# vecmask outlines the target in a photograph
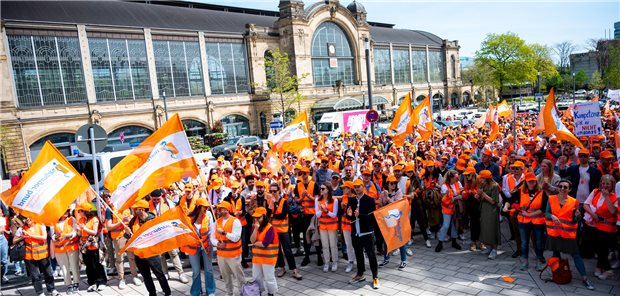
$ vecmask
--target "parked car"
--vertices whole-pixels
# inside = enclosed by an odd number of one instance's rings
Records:
[[[233,153],[237,146],[239,144],[243,145],[244,148],[257,149],[263,145],[262,140],[257,136],[243,136],[239,137],[234,137],[228,138],[224,144],[213,147],[211,151],[212,155],[216,158],[222,155],[228,160],[232,160]]]

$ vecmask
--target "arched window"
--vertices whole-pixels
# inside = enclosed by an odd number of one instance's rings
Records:
[[[288,109],[284,114],[284,123],[287,124],[289,123],[295,118],[296,112],[294,109]]]
[[[249,119],[243,116],[232,114],[234,115],[229,115],[225,117],[221,120],[223,124],[223,132],[228,134],[229,137],[241,136],[242,135],[250,135],[250,130]]]
[[[451,105],[454,106],[458,104],[458,94],[456,93],[452,93],[451,96]]]
[[[153,133],[152,131],[147,128],[139,126],[130,125],[118,128],[108,134],[108,146],[118,145],[123,144],[128,144],[133,147],[137,146],[149,136]]]
[[[348,38],[344,32],[339,26],[332,22],[323,22],[316,30],[313,35],[311,52],[312,56],[312,69],[314,86],[327,86],[336,85],[336,81],[339,80],[346,85],[350,85],[355,83],[354,59],[352,49]]]
[[[203,123],[199,121],[190,119],[184,119],[186,120],[182,120],[182,123],[186,132],[186,135],[189,137],[196,136],[200,137],[204,137],[204,136],[206,132],[206,125]]]
[[[268,133],[267,120],[266,115],[264,112],[260,112],[259,117],[260,117],[261,133],[263,135],[267,135]]]
[[[454,79],[456,79],[456,63],[454,55],[452,55],[451,57],[451,61],[452,77]]]
[[[269,61],[273,61],[273,56],[271,50],[267,50],[264,54],[265,67],[265,71],[267,87],[271,88],[275,87],[275,81],[273,81],[273,78],[275,74],[275,71],[272,64],[268,64],[267,62]]]
[[[32,161],[34,161],[46,142],[49,140],[64,156],[69,156],[73,154],[72,147],[73,145],[76,150],[75,133],[55,133],[43,137],[35,142],[29,146]]]

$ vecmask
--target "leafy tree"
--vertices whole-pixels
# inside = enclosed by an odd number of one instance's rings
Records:
[[[615,46],[608,46],[608,63],[604,67],[603,71],[604,75],[603,74],[603,79],[607,87],[614,89],[620,88],[620,45]]]
[[[547,89],[555,88],[557,92],[558,91],[559,91],[560,86],[563,85],[563,76],[558,73],[546,80],[545,84]]]
[[[300,102],[305,98],[298,93],[298,88],[300,80],[304,79],[308,74],[307,73],[303,74],[299,77],[291,72],[291,68],[289,62],[289,58],[288,54],[277,49],[273,50],[269,50],[264,59],[264,66],[267,76],[266,82],[263,86],[266,90],[265,94],[271,98],[275,97],[278,101],[277,112],[283,114],[290,109],[293,104],[296,103],[300,109]],[[284,124],[288,124],[288,122],[284,122]]]
[[[488,34],[476,54],[475,60],[480,63],[487,64],[492,70],[494,80],[494,84],[499,90],[501,98],[502,92],[502,87],[507,83],[520,83],[525,80],[533,80],[532,78],[536,76],[536,71],[534,67],[534,63],[532,49],[519,37],[515,33],[509,32],[504,34]]]
[[[596,71],[592,73],[589,84],[590,89],[603,89],[605,86],[602,77],[598,71]]]
[[[569,41],[565,41],[560,43],[559,43],[554,46],[554,50],[557,56],[559,61],[558,66],[561,73],[568,73],[569,69],[570,59],[570,55],[577,49],[576,45]]]
[[[588,80],[588,77],[584,70],[579,70],[581,71],[577,72],[574,79],[575,79],[575,84],[577,88],[583,88],[585,84]]]
[[[483,102],[487,99],[486,96],[487,90],[494,90],[495,83],[494,82],[493,69],[487,64],[482,62],[476,61],[471,67],[463,72],[462,75],[464,81],[470,80],[473,84],[478,86],[483,96],[476,99]]]

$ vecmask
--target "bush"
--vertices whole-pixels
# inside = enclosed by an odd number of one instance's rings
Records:
[[[223,133],[213,133],[209,134],[206,134],[204,138],[204,145],[211,147],[217,146],[223,144],[227,139],[227,134]]]
[[[201,153],[210,151],[210,147],[209,147],[205,145],[202,137],[196,136],[191,136],[193,137],[188,137],[188,140],[191,148],[194,153]]]

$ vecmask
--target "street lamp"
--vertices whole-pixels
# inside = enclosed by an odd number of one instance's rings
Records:
[[[166,121],[168,121],[168,114],[167,103],[165,89],[164,89],[162,93],[163,100],[164,104],[164,108]]]
[[[573,85],[573,91],[572,95],[573,101],[573,105],[575,102],[575,74],[573,71],[572,75]]]
[[[370,72],[370,41],[368,37],[364,38],[365,46],[366,71],[368,88],[368,95],[369,109],[373,110],[372,95],[371,77]],[[374,136],[374,123],[371,123],[371,136],[375,137]]]
[[[541,91],[540,88],[541,87],[540,82],[540,71],[538,71],[537,74],[537,92],[536,96],[539,96]],[[537,99],[538,103],[538,109],[540,112],[541,108],[541,99],[539,98]]]

